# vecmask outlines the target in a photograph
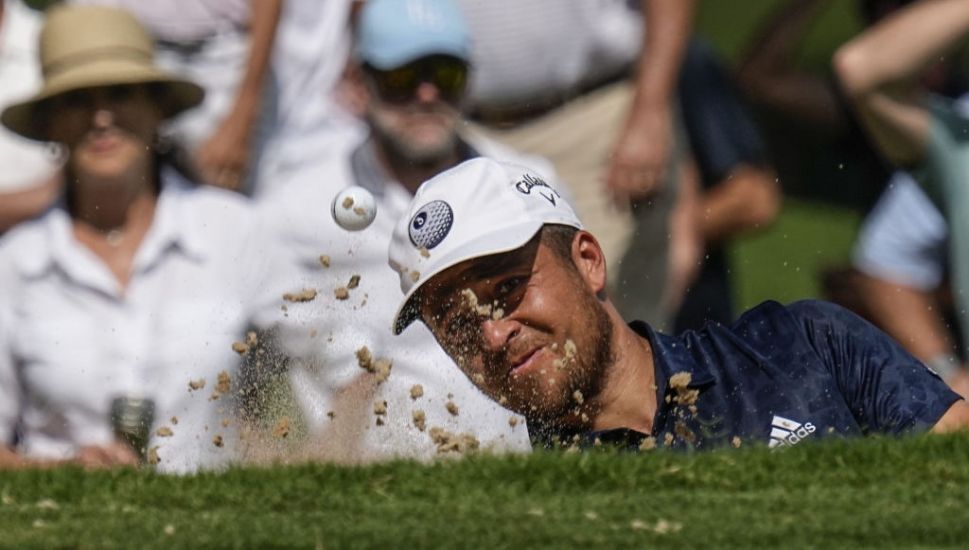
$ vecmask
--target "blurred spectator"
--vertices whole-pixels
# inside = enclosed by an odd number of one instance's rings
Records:
[[[60,154],[56,146],[29,141],[0,126],[0,235],[17,223],[37,215],[54,200],[61,181],[59,167],[61,163]],[[27,7],[19,0],[0,0],[0,85],[0,109],[33,92],[40,84],[40,69],[37,58],[37,39],[42,22],[40,15]]]
[[[73,3],[113,6],[129,10],[148,30],[155,40],[157,61],[161,67],[199,83],[206,91],[205,99],[200,107],[174,119],[171,129],[176,140],[188,146],[204,182],[253,194],[260,193],[259,186],[272,184],[258,177],[261,156],[275,124],[276,110],[275,82],[270,72],[270,60],[283,0],[170,0],[146,2],[142,0],[67,0]]]
[[[124,11],[96,6],[53,7],[41,34],[40,52],[45,71],[42,90],[4,110],[0,118],[6,127],[25,137],[62,143],[68,151],[65,194],[58,204],[36,220],[22,224],[0,239],[0,285],[11,297],[0,303],[0,462],[9,466],[72,462],[93,466],[133,464],[136,455],[114,437],[109,415],[115,397],[147,398],[154,402],[154,423],[144,420],[152,435],[148,446],[165,471],[182,471],[222,464],[238,456],[240,442],[233,413],[238,355],[231,349],[257,311],[256,298],[269,285],[263,276],[272,264],[247,201],[226,191],[194,185],[172,163],[157,138],[161,122],[200,103],[203,89],[152,65],[152,41],[139,23]]]
[[[351,41],[350,34],[351,7],[356,0],[285,0],[273,47],[272,68],[277,84],[278,93],[276,127],[264,155],[260,176],[266,183],[257,190],[263,195],[284,192],[291,173],[305,170],[325,156],[327,150],[361,138],[366,128],[340,101],[338,85],[347,63]]]
[[[517,149],[549,158],[570,189],[580,215],[591,231],[601,239],[613,284],[625,316],[664,326],[667,320],[667,287],[677,282],[667,280],[670,214],[676,199],[675,87],[682,53],[692,25],[693,0],[598,0],[534,0],[523,2],[517,0],[461,1],[475,42],[471,95],[474,116],[486,133]]]
[[[887,158],[899,167],[913,169],[928,195],[940,208],[949,223],[952,288],[959,316],[963,342],[969,341],[969,222],[969,188],[966,183],[969,166],[969,117],[949,100],[929,95],[918,79],[928,68],[954,48],[969,32],[969,0],[933,0],[919,2],[896,12],[838,50],[834,62],[839,78],[873,141]],[[969,388],[969,375],[963,370],[948,377],[953,387],[965,394]]]
[[[945,377],[953,374],[958,364],[958,346],[951,339],[958,336],[947,326],[952,300],[947,298],[948,244],[948,228],[942,215],[908,174],[898,171],[863,224],[853,254],[853,264],[860,274],[854,285],[861,312],[897,340],[909,351]]]
[[[781,193],[775,174],[769,163],[759,131],[747,111],[715,52],[707,43],[694,39],[690,44],[681,69],[678,93],[695,167],[685,173],[700,181],[687,184],[683,192],[685,196],[694,187],[702,187],[692,222],[697,225],[698,239],[705,250],[695,256],[703,266],[685,294],[674,324],[675,332],[700,328],[707,320],[727,324],[734,320],[728,258],[725,245],[738,235],[766,228],[774,221],[780,207]],[[674,232],[671,259],[677,258],[680,245]]]
[[[874,203],[891,174],[891,169],[870,144],[843,97],[836,80],[827,72],[805,67],[800,60],[800,50],[806,36],[819,15],[832,4],[831,0],[784,0],[753,38],[737,72],[738,87],[757,109],[767,141],[770,155],[785,190],[825,200],[857,205],[866,211]],[[867,25],[907,0],[859,0],[857,4]]]
[[[746,92],[776,120],[786,139],[771,140],[773,157],[779,159],[783,182],[804,178],[798,172],[810,174],[807,182],[799,183],[830,191],[829,174],[840,174],[839,181],[856,190],[847,194],[862,195],[865,209],[880,191],[880,197],[865,221],[854,254],[854,269],[835,268],[827,271],[822,278],[827,295],[869,319],[898,340],[914,355],[937,366],[953,363],[953,348],[938,294],[947,266],[940,248],[945,246],[946,225],[937,212],[911,184],[909,175],[901,172],[892,173],[880,153],[872,147],[834,79],[797,66],[795,52],[812,22],[831,0],[797,0],[785,3],[769,21],[743,63],[738,76]],[[910,2],[906,0],[858,0],[857,5],[865,25],[871,25]],[[928,86],[948,95],[956,89],[952,71],[936,71],[922,80]],[[816,148],[805,143],[830,142],[809,160],[811,164],[806,171],[796,158],[805,156],[803,151]],[[794,136],[787,129],[793,125],[800,129]],[[845,170],[832,170],[831,163],[836,163]]]
[[[348,92],[358,97],[371,134],[363,143],[348,145],[326,157],[326,163],[286,184],[287,193],[263,206],[278,225],[277,239],[294,254],[296,273],[292,283],[322,289],[314,301],[288,306],[287,333],[280,336],[283,349],[296,359],[291,366],[292,387],[314,435],[321,442],[320,457],[353,461],[397,456],[428,457],[435,455],[435,444],[424,430],[436,426],[454,433],[472,432],[485,448],[522,450],[529,449],[526,427],[509,425],[511,414],[479,393],[436,344],[424,327],[403,338],[395,338],[389,328],[399,296],[397,276],[387,266],[387,248],[393,227],[422,182],[468,158],[485,155],[533,166],[553,181],[554,172],[546,161],[520,155],[486,139],[463,135],[460,106],[465,98],[471,46],[466,25],[452,0],[369,0],[362,9],[356,31],[355,59],[348,71]],[[371,191],[377,202],[377,218],[367,229],[352,234],[336,225],[328,210],[337,193],[353,184]],[[365,346],[374,359],[391,359],[393,367],[388,379],[362,371],[359,351]],[[423,397],[413,398],[410,389],[417,383],[423,387]],[[386,402],[386,414],[375,415],[373,404]],[[423,410],[419,428],[411,417],[414,410]],[[333,291],[341,286],[350,296],[342,300]],[[458,407],[452,414],[445,406],[449,401]]]

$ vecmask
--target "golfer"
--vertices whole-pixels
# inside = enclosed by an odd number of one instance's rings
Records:
[[[749,443],[785,446],[833,435],[846,436],[954,430],[969,425],[969,405],[932,372],[883,333],[850,312],[829,303],[807,300],[786,306],[768,301],[746,312],[732,325],[713,324],[675,337],[661,334],[642,322],[625,323],[606,293],[605,258],[594,236],[585,231],[571,208],[553,188],[530,169],[474,158],[424,183],[395,229],[390,248],[390,264],[399,274],[404,298],[392,326],[397,334],[420,318],[463,371],[485,394],[526,417],[534,439],[545,442],[598,438],[629,445],[703,449]]]

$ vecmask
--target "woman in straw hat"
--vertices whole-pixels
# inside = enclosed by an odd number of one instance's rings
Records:
[[[265,288],[270,256],[246,201],[223,190],[196,186],[172,164],[158,137],[162,121],[198,104],[204,94],[198,86],[159,70],[153,63],[152,43],[142,27],[127,12],[105,7],[67,6],[50,11],[39,40],[44,84],[34,96],[8,107],[0,116],[4,126],[25,137],[62,143],[69,152],[65,168],[66,189],[60,202],[37,220],[20,226],[0,240],[0,283],[13,298],[0,304],[0,464],[27,465],[71,461],[91,465],[136,464],[138,454],[120,442],[125,436],[146,459],[167,470],[186,471],[231,460],[238,449],[232,398],[239,390],[235,374],[239,359],[232,346],[262,308],[253,297]]]

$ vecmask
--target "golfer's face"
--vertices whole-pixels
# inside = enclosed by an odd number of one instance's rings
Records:
[[[493,399],[515,411],[530,417],[554,415],[567,405],[573,392],[573,379],[581,376],[576,354],[576,344],[584,337],[591,336],[577,308],[576,292],[582,292],[581,286],[550,249],[540,244],[538,237],[516,251],[465,262],[438,275],[428,283],[422,308],[422,318],[445,350],[477,386]]]

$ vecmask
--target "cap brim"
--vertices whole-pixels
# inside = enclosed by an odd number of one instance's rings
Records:
[[[420,307],[418,292],[428,281],[440,273],[465,261],[508,252],[524,246],[531,240],[546,222],[531,220],[506,227],[496,232],[488,233],[470,241],[459,249],[454,251],[451,256],[440,259],[438,264],[431,272],[421,275],[419,280],[407,292],[394,318],[392,329],[395,335],[399,335],[404,329],[420,316]]]
[[[103,86],[130,84],[144,84],[157,83],[165,86],[168,100],[163,106],[163,118],[170,118],[202,102],[205,92],[199,85],[163,71],[142,64],[113,61],[83,65],[83,70],[65,72],[60,76],[45,83],[44,88],[32,97],[11,105],[3,110],[0,121],[13,132],[28,138],[46,142],[45,128],[37,126],[36,111],[44,102],[61,94],[80,89]]]

